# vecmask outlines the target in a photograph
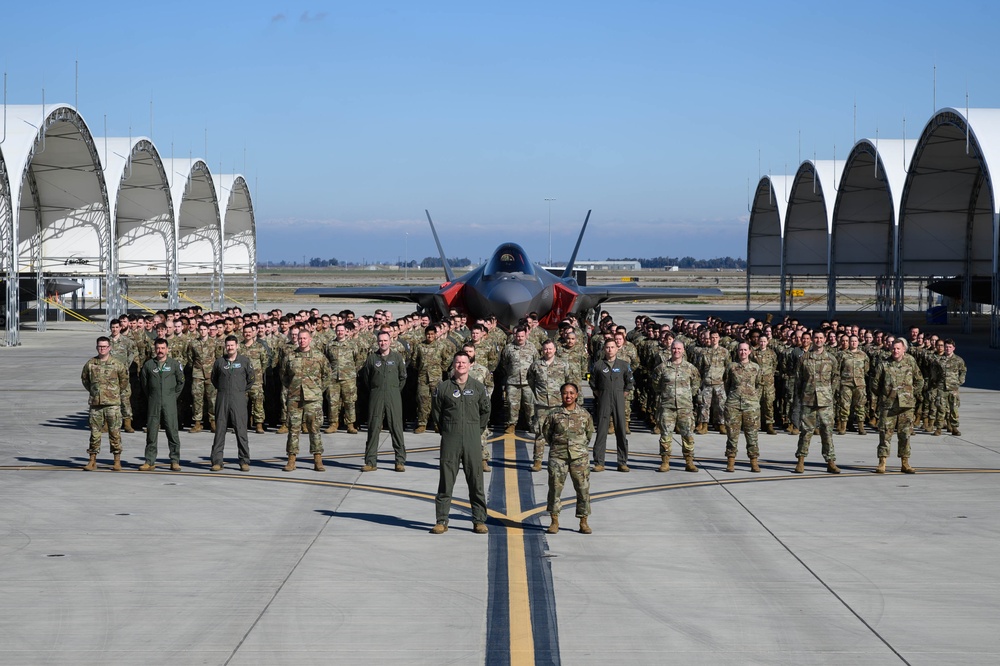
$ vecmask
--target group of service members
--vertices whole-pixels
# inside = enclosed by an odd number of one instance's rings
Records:
[[[774,435],[779,427],[798,437],[795,472],[802,474],[812,435],[819,434],[828,473],[838,473],[833,437],[851,428],[864,436],[866,423],[879,429],[877,473],[884,473],[892,434],[896,434],[902,471],[910,474],[910,436],[917,425],[937,436],[945,429],[958,436],[959,387],[965,382],[965,367],[952,342],[910,328],[909,339],[828,320],[812,331],[793,318],[725,322],[710,316],[704,324],[676,317],[670,325],[640,315],[630,331],[604,312],[595,327],[571,316],[558,323],[558,335],[550,337],[533,313],[508,334],[489,319],[470,324],[457,310],[439,322],[415,313],[394,320],[388,310],[356,318],[351,310],[321,315],[318,310],[244,315],[238,307],[219,314],[191,308],[143,317],[123,316],[110,323],[110,335],[98,338],[97,355],[86,363],[81,380],[90,393],[90,458],[83,470],[95,470],[102,430],[108,432],[115,470],[121,470],[121,435],[146,422],[145,471],[155,469],[159,425],[167,432],[171,470],[180,470],[179,429],[213,430],[212,471],[222,470],[226,428],[236,433],[241,471],[249,471],[248,429],[263,434],[270,425],[286,436],[287,471],[296,470],[300,433],[308,434],[315,471],[324,471],[321,432],[358,432],[359,395],[368,421],[363,472],[376,471],[378,439],[384,424],[392,437],[396,472],[405,472],[404,424],[408,415],[417,434],[434,426],[443,436],[435,534],[446,531],[452,489],[460,465],[464,468],[472,499],[474,531],[486,531],[483,473],[490,471],[489,414],[499,412],[508,435],[523,422],[534,438],[532,471],[539,471],[548,445],[550,534],[558,530],[559,498],[567,475],[575,485],[582,532],[589,533],[589,449],[593,450],[593,472],[604,472],[607,435],[615,434],[618,472],[628,472],[628,441],[633,413],[659,435],[660,472],[669,472],[673,435],[679,433],[686,471],[695,472],[694,437],[713,427],[726,436],[726,471],[734,471],[740,432],[744,434],[751,472],[759,472],[758,430]],[[592,416],[582,406],[581,387],[586,380],[593,394]],[[476,431],[476,465],[470,461],[471,432]]]

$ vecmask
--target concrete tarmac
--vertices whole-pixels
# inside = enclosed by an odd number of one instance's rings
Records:
[[[22,346],[0,352],[0,664],[894,664],[1000,664],[1000,445],[997,440],[997,352],[974,340],[959,340],[958,353],[970,363],[970,379],[962,394],[961,437],[915,434],[912,460],[919,474],[902,476],[894,456],[887,476],[875,475],[877,434],[835,436],[840,476],[827,475],[815,436],[805,475],[793,475],[795,437],[761,435],[762,473],[750,474],[742,442],[736,473],[725,473],[724,437],[716,433],[696,437],[697,473],[686,473],[676,457],[668,474],[658,473],[657,436],[638,427],[629,438],[631,472],[591,474],[593,535],[579,534],[568,483],[559,535],[545,535],[547,473],[530,473],[531,444],[526,433],[494,438],[494,467],[488,481],[489,535],[474,535],[461,474],[447,534],[430,535],[438,476],[437,436],[407,432],[408,469],[395,474],[386,432],[377,473],[361,473],[364,433],[324,435],[326,473],[314,472],[310,457],[293,473],[283,473],[285,436],[250,434],[251,471],[238,472],[234,436],[228,435],[225,470],[209,472],[210,433],[181,433],[182,472],[169,472],[165,435],[161,433],[158,471],[140,473],[145,434],[123,434],[125,470],[113,473],[105,436],[98,472],[81,473],[88,445],[86,395],[78,379],[101,328],[78,323],[50,323],[46,333],[22,332]],[[630,325],[631,306],[615,306],[615,318]]]

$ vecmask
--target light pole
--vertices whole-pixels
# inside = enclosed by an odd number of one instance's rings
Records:
[[[557,200],[554,198],[545,198],[545,201],[548,202],[548,264],[551,268],[552,264],[552,251],[551,228],[551,202]]]
[[[404,280],[408,280],[408,232],[404,232]]]

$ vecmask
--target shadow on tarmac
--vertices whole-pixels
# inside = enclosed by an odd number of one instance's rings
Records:
[[[89,411],[80,411],[71,414],[44,421],[39,424],[43,427],[58,428],[62,428],[74,430],[89,430]]]
[[[401,517],[374,513],[343,512],[327,510],[315,510],[316,513],[331,517],[354,519],[372,523],[394,527],[424,531],[428,531],[432,528],[434,524],[430,522],[412,521]]]

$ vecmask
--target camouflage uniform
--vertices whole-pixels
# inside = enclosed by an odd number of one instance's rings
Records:
[[[916,361],[912,355],[904,354],[898,362],[890,358],[879,366],[875,379],[875,391],[880,403],[878,458],[889,457],[889,446],[892,435],[896,432],[898,443],[898,457],[903,458],[910,458],[910,442],[916,405],[916,397],[923,388],[923,379]]]
[[[238,353],[243,355],[250,359],[256,377],[263,379],[264,375],[264,369],[270,366],[269,351],[260,340],[256,340],[248,346],[241,342],[238,348]],[[264,389],[262,380],[252,383],[248,390],[248,396],[250,404],[251,424],[263,424],[265,418],[264,405]]]
[[[133,364],[139,356],[137,347],[133,339],[126,335],[121,334],[116,338],[111,336],[111,346],[110,355],[120,361],[131,375]],[[133,411],[131,403],[131,390],[128,397],[124,398],[121,407],[121,417],[124,419],[133,419]],[[137,367],[141,367],[145,359],[139,362]]]
[[[748,457],[752,460],[759,457],[758,434],[760,427],[760,390],[762,383],[762,371],[759,365],[749,360],[745,363],[736,362],[729,364],[724,375],[724,383],[727,399],[725,410],[726,414],[727,438],[725,455],[728,458],[737,456],[740,431],[744,432]]]
[[[477,354],[477,360],[470,365],[469,370],[469,376],[483,384],[486,388],[488,398],[492,397],[494,385],[493,375],[487,367],[479,363]],[[484,461],[489,461],[491,457],[490,447],[488,441],[490,432],[488,424],[483,430],[481,437],[482,452]]]
[[[701,348],[699,358],[699,368],[702,380],[700,395],[697,423],[724,423],[723,407],[726,403],[726,395],[723,383],[723,375],[730,360],[728,352],[721,345],[717,347]]]
[[[698,392],[701,381],[700,373],[693,365],[682,359],[677,365],[667,358],[653,369],[652,382],[657,394],[659,405],[657,415],[657,422],[660,430],[659,441],[660,456],[666,461],[670,456],[674,429],[679,430],[682,440],[682,450],[685,457],[693,455],[694,447],[693,429],[694,425],[694,397]]]
[[[776,392],[775,379],[778,363],[778,357],[775,351],[768,346],[767,348],[756,348],[751,353],[750,360],[759,365],[761,369],[760,404],[761,416],[761,424],[766,428],[773,428],[775,421],[775,410]]]
[[[584,345],[578,340],[574,347],[570,348],[561,343],[557,345],[557,357],[565,360],[569,366],[571,381],[581,387],[587,373],[588,361]]]
[[[329,364],[325,356],[317,350],[304,351],[297,349],[286,354],[281,370],[281,381],[287,392],[287,405],[289,429],[285,451],[289,455],[297,455],[299,450],[299,434],[301,430],[309,433],[310,447],[310,455],[323,454],[323,448],[320,430],[323,417],[323,392],[329,381]]]
[[[561,510],[561,496],[567,474],[571,477],[576,494],[576,517],[581,518],[591,515],[588,454],[588,447],[595,434],[595,428],[591,417],[586,410],[577,405],[572,411],[560,406],[553,409],[542,423],[540,427],[549,446],[547,511],[557,517]]]
[[[530,414],[533,408],[534,400],[527,378],[527,373],[538,354],[536,348],[527,340],[523,345],[519,346],[515,343],[508,344],[502,352],[500,362],[506,373],[506,392],[505,396],[508,411],[506,422],[507,427],[516,426],[522,407]]]
[[[942,369],[943,383],[940,392],[940,402],[941,406],[938,417],[936,427],[946,427],[956,434],[959,428],[959,417],[958,410],[960,406],[959,387],[965,383],[966,375],[966,366],[963,359],[956,354],[949,356],[940,357],[939,363]]]
[[[217,338],[208,337],[204,340],[199,339],[191,342],[188,348],[187,365],[191,366],[192,378],[193,422],[197,426],[202,423],[207,401],[207,410],[210,420],[214,422],[216,390],[211,381],[211,372],[215,361],[220,355]]]
[[[437,340],[430,342],[423,340],[417,345],[414,364],[417,374],[417,427],[427,427],[432,408],[432,391],[442,379],[444,372],[442,365],[442,350],[444,346]]]
[[[534,360],[526,375],[534,397],[534,408],[533,427],[535,434],[534,451],[533,460],[540,462],[543,457],[545,442],[540,426],[550,412],[561,404],[561,386],[571,380],[571,372],[566,361],[555,356],[549,364],[541,358]]]
[[[848,350],[842,354],[840,369],[840,388],[837,421],[842,424],[846,424],[852,411],[856,414],[859,426],[863,423],[865,416],[865,402],[867,394],[866,379],[870,369],[870,362],[866,353],[859,349],[855,351]]]
[[[796,457],[803,458],[808,456],[809,446],[813,432],[818,425],[820,431],[823,458],[829,463],[835,461],[836,457],[832,434],[834,415],[834,395],[840,382],[836,359],[824,348],[823,352],[809,351],[803,353],[799,362],[796,383],[796,396],[801,405],[801,431],[799,435]]]
[[[357,369],[362,359],[358,358],[356,345],[349,338],[338,342],[333,338],[326,345],[325,354],[330,366],[330,380],[326,390],[327,405],[331,427],[337,428],[342,413],[345,426],[350,429],[357,423],[356,408],[358,394],[357,387]]]
[[[95,356],[87,361],[83,368],[81,377],[82,383],[89,393],[89,410],[90,442],[88,453],[97,454],[100,450],[102,429],[106,426],[109,434],[110,449],[113,454],[120,454],[122,450],[120,429],[122,425],[122,405],[127,403],[130,398],[129,372],[124,364],[113,356],[103,361]]]

